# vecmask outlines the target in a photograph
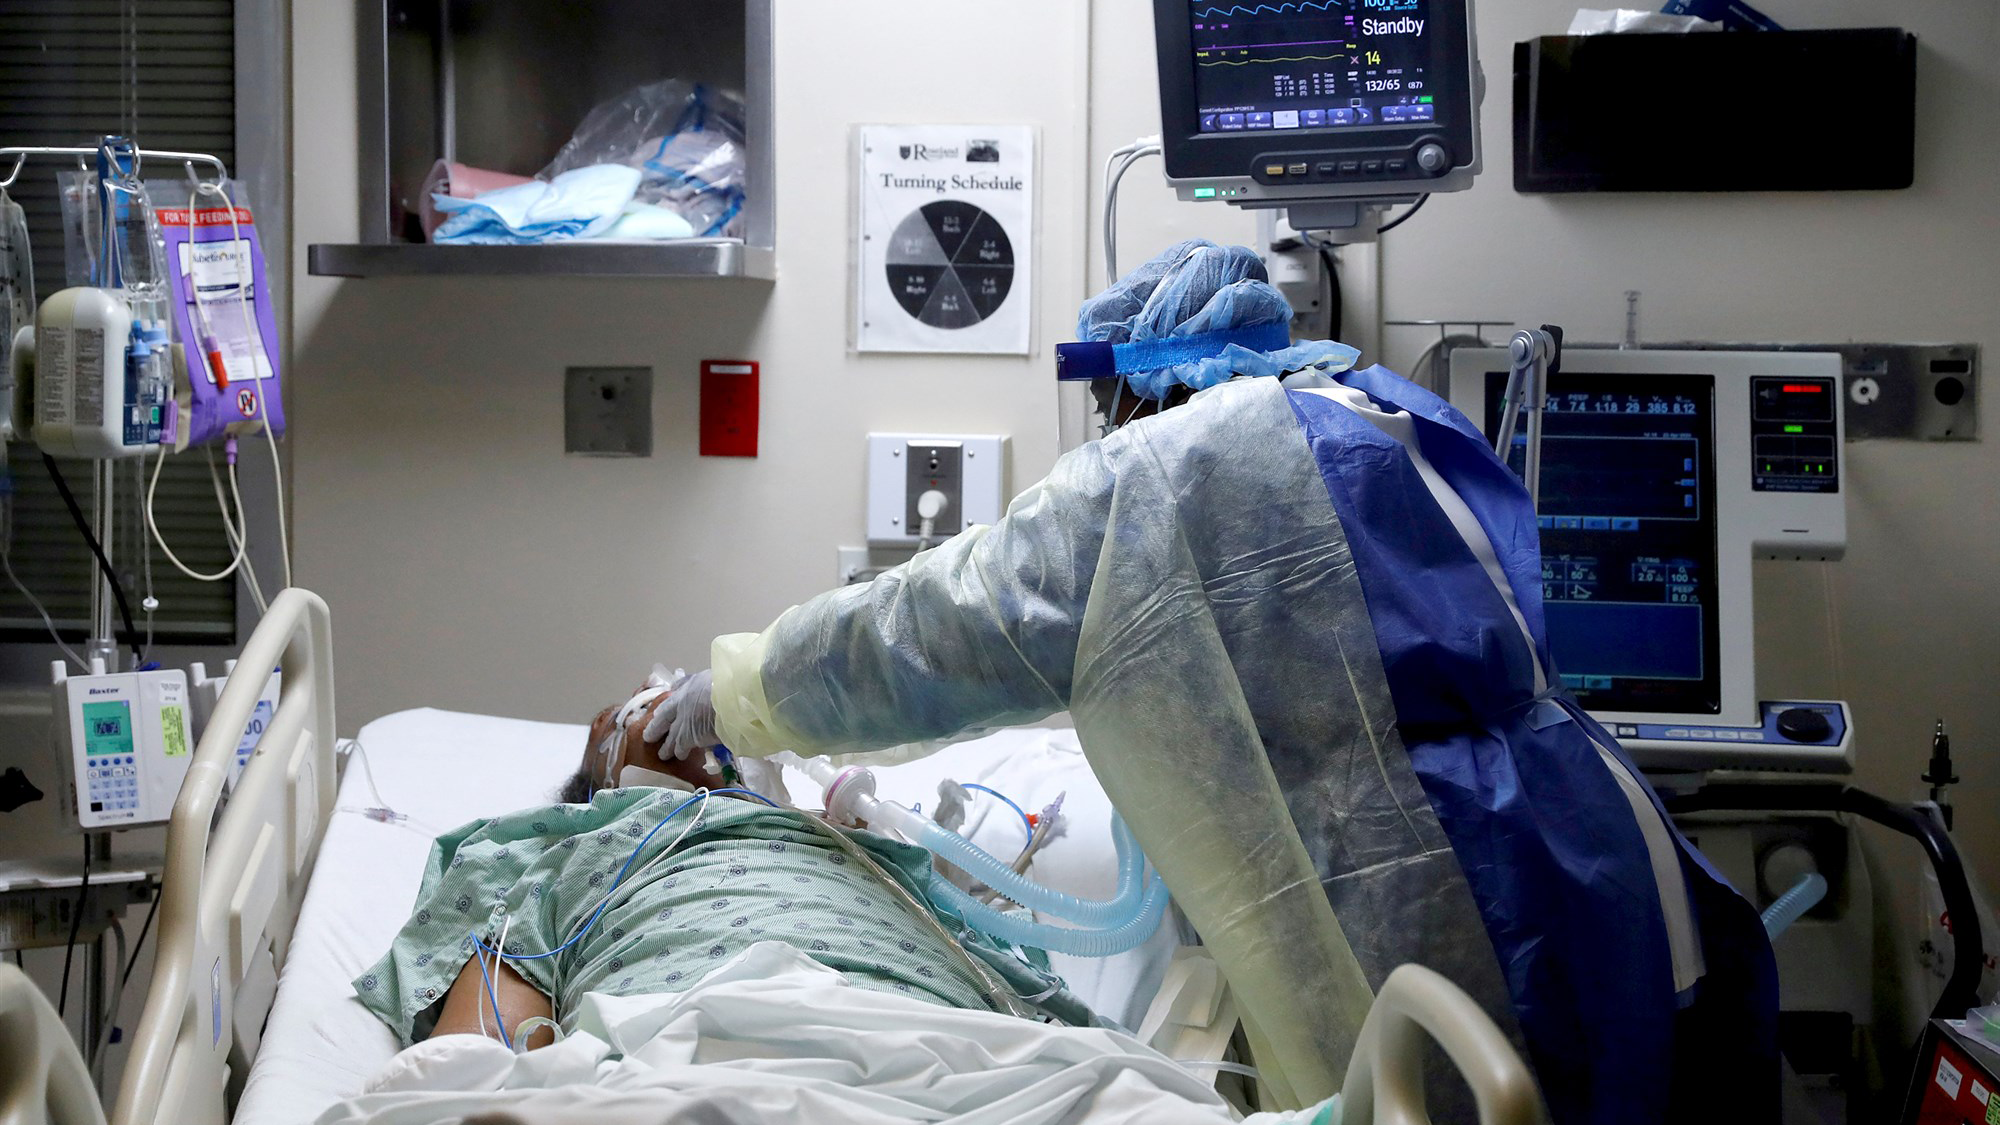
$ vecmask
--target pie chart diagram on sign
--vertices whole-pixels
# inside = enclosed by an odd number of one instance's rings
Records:
[[[995,313],[1006,300],[1015,271],[1012,243],[1000,223],[982,209],[960,200],[941,200],[927,203],[901,220],[892,235],[886,258],[887,281],[901,307],[918,322],[942,329],[961,329],[976,325]]]

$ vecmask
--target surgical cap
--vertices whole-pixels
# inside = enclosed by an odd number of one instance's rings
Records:
[[[1076,333],[1081,341],[1130,344],[1289,324],[1293,311],[1283,295],[1269,283],[1263,263],[1255,252],[1242,246],[1223,247],[1201,239],[1180,242],[1140,266],[1081,306]],[[1333,373],[1351,367],[1359,352],[1331,341],[1313,341],[1273,350],[1258,350],[1231,342],[1212,355],[1182,361],[1156,370],[1124,373],[1133,393],[1144,399],[1163,400],[1176,384],[1200,391],[1236,376],[1276,376],[1313,366]]]

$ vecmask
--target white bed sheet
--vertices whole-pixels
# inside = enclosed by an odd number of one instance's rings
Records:
[[[398,1051],[394,1035],[355,1000],[350,982],[383,954],[408,916],[434,835],[468,821],[546,801],[579,760],[587,728],[419,708],[386,716],[364,727],[359,736],[383,801],[410,818],[404,825],[376,822],[352,810],[375,804],[360,762],[351,763],[323,843],[264,1037],[235,1119],[236,1125],[287,1125],[314,1120],[330,1104],[357,1093]],[[1000,732],[879,773],[881,795],[933,807],[937,782],[945,777],[991,785],[1033,812],[1063,793],[1066,829],[1036,860],[1035,877],[1070,893],[1106,898],[1116,880],[1107,802],[1068,730],[1024,729]],[[1169,925],[1145,946],[1128,954],[1101,960],[1055,957],[1056,968],[1093,1009],[1127,1026],[1136,1026],[1177,942]],[[980,798],[962,831],[999,855],[1020,847],[1023,829],[1014,813],[997,801]],[[794,774],[793,797],[802,806],[817,807],[817,795]]]

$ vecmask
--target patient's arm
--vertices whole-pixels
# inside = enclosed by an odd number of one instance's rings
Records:
[[[504,961],[493,975],[493,983],[500,1011],[500,1019],[496,1021],[492,1003],[487,997],[484,978],[477,962],[468,960],[448,991],[432,1035],[480,1033],[483,1014],[484,1032],[489,1038],[501,1039],[496,1025],[503,1022],[510,1036],[521,1023],[537,1016],[554,1018],[551,1000]],[[546,1046],[554,1041],[552,1029],[538,1026],[528,1037],[528,1048]]]

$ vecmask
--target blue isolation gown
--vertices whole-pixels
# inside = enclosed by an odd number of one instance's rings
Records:
[[[1541,566],[1534,511],[1525,490],[1463,415],[1429,392],[1377,367],[1334,377],[1350,391],[1288,391],[1353,553],[1406,750],[1472,887],[1555,1122],[1775,1120],[1777,978],[1770,949],[1755,911],[1676,830],[1619,745],[1554,682],[1541,602]],[[1421,470],[1403,443],[1368,418],[1368,406],[1394,415],[1431,472]],[[1483,533],[1492,551],[1484,562],[1468,542]]]

